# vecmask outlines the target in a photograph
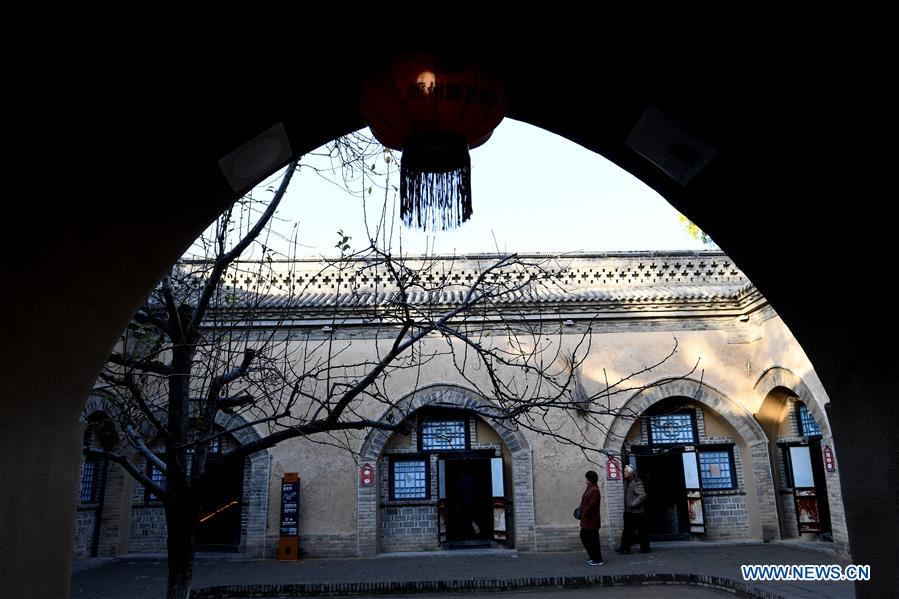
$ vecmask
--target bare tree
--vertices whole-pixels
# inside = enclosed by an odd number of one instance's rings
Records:
[[[401,376],[417,388],[433,365],[450,363],[460,378],[490,401],[488,406],[473,409],[478,415],[579,447],[592,460],[601,451],[589,440],[608,428],[611,415],[622,416],[614,396],[637,392],[640,372],[608,382],[597,389],[586,389],[578,372],[594,341],[589,319],[577,336],[566,332],[547,297],[564,293],[565,257],[524,257],[513,254],[481,257],[475,274],[466,280],[456,277],[454,259],[405,256],[391,251],[385,218],[371,231],[363,249],[352,252],[346,234],[337,236],[341,257],[323,261],[314,276],[299,277],[296,260],[274,257],[266,244],[279,205],[299,164],[291,162],[268,202],[248,196],[224,213],[197,246],[208,255],[181,261],[162,279],[123,335],[96,387],[116,405],[115,420],[125,442],[113,450],[85,449],[87,454],[106,458],[121,465],[165,507],[169,574],[167,597],[188,597],[210,452],[220,447],[220,460],[239,460],[292,438],[302,437],[354,450],[350,431],[404,429],[409,416],[391,391],[391,381]],[[336,332],[351,327],[371,330],[370,352],[353,351],[354,341]],[[260,438],[232,448],[219,443],[242,427],[254,427]],[[323,280],[336,281],[336,293],[309,306],[312,285]],[[341,166],[371,156],[343,143],[336,155]],[[675,339],[669,352],[644,368],[652,371],[678,351]],[[254,244],[263,251],[260,259],[241,259]],[[222,427],[222,413],[242,416]]]

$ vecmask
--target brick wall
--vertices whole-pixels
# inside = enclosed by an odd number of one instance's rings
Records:
[[[424,551],[440,549],[437,537],[437,508],[434,502],[420,504],[404,505],[389,505],[381,507],[381,524],[380,541],[381,549],[386,552],[395,551]]]
[[[129,552],[136,553],[161,553],[166,551],[166,530],[164,509],[160,506],[152,504],[141,504],[132,507],[131,527]],[[137,486],[142,494],[144,488]]]
[[[105,483],[104,500],[100,525],[101,527],[97,550],[97,557],[112,557],[116,555],[119,542],[125,531],[120,530],[123,510],[130,509],[130,497],[126,497],[126,478],[130,480],[130,476],[126,473],[122,467],[117,464],[109,464]]]
[[[829,502],[834,547],[841,556],[850,557],[849,550],[848,530],[846,526],[845,513],[842,498],[842,491],[839,476],[839,465],[832,437],[825,437],[822,441],[822,452],[825,445],[830,446],[834,454],[835,469],[833,473],[825,470],[825,480]]]
[[[715,540],[722,539],[743,539],[749,537],[748,518],[745,493],[717,495],[703,495],[703,505],[706,528],[706,538]]]
[[[83,507],[79,506],[77,510],[75,521],[75,538],[73,559],[77,560],[90,557],[91,547],[93,537],[97,511],[95,507]]]
[[[103,476],[103,504],[78,504],[76,516],[73,560],[92,558],[91,551],[96,526],[100,527],[96,551],[98,557],[114,557],[121,534],[119,529],[123,506],[123,491],[126,473],[118,464],[108,464],[107,469]]]
[[[355,534],[299,534],[298,539],[298,554],[303,557],[346,557],[355,555],[357,550],[357,540]],[[269,541],[265,553],[265,557],[276,557],[278,553],[278,539],[275,535]]]
[[[577,522],[572,518],[573,525],[569,526],[537,526],[535,533],[537,550],[545,552],[574,550],[582,548],[582,544],[579,535],[580,528]],[[606,546],[607,544],[601,533],[600,538],[601,545]]]
[[[779,496],[784,518],[784,529],[783,534],[784,538],[795,538],[799,536],[798,525],[796,516],[794,496],[792,491],[780,491]]]

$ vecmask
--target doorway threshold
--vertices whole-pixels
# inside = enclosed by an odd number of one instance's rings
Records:
[[[446,549],[452,550],[482,548],[486,549],[489,548],[498,548],[490,540],[470,540],[468,541],[448,541]]]

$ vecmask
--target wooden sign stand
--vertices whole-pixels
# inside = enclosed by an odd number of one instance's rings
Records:
[[[281,511],[279,545],[278,556],[280,561],[292,561],[298,559],[298,529],[300,476],[296,473],[285,473],[282,479],[281,496]]]

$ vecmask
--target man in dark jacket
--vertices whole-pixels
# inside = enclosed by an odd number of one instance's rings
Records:
[[[588,565],[593,566],[603,565],[603,562],[599,538],[599,529],[601,525],[600,507],[601,495],[598,485],[598,474],[592,470],[585,473],[587,484],[580,505],[580,537],[589,557]]]
[[[650,552],[645,508],[646,494],[643,482],[638,476],[635,467],[627,465],[624,470],[625,499],[624,526],[622,533],[621,545],[614,550],[619,553],[630,554],[630,548],[634,541],[636,535],[640,545],[640,553],[646,553]]]

